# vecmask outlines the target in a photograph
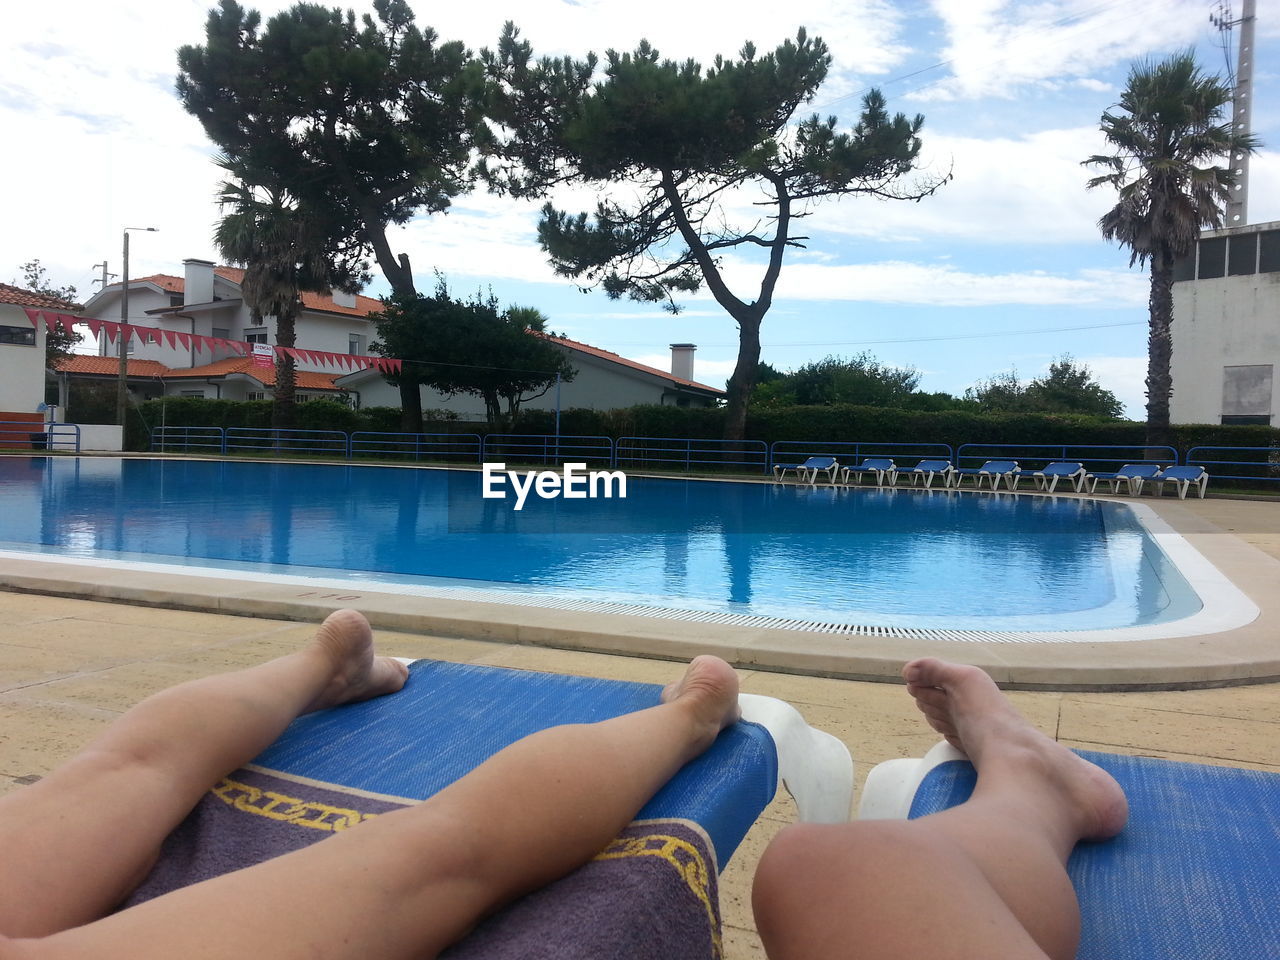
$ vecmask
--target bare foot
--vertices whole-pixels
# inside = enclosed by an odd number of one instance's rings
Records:
[[[309,707],[311,711],[372,698],[401,690],[407,678],[409,668],[393,658],[375,656],[371,628],[365,617],[356,610],[344,609],[328,615],[309,644],[312,648],[324,654],[333,667],[334,674],[328,685]]]
[[[980,774],[986,770],[1015,784],[1046,793],[1045,806],[1053,809],[1065,799],[1068,803],[1076,839],[1105,839],[1121,831],[1127,819],[1127,802],[1121,788],[1111,776],[1035,729],[1012,705],[990,677],[979,668],[928,658],[909,662],[902,671],[908,690],[932,727],[970,758]]]
[[[692,660],[681,679],[664,687],[660,698],[663,703],[687,702],[694,708],[697,719],[705,726],[706,740],[708,745],[720,731],[738,721],[741,715],[738,699],[739,682],[736,673],[728,663],[716,656],[702,655]]]

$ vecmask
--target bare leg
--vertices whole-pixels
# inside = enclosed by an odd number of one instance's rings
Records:
[[[21,957],[164,957],[205,958],[238,956],[246,947],[281,960],[319,957],[421,960],[442,950],[498,905],[564,875],[599,852],[679,767],[706,749],[725,726],[737,720],[737,678],[727,663],[703,656],[691,664],[682,681],[667,688],[659,706],[595,724],[558,727],[535,734],[511,746],[424,803],[380,817],[294,853],[163,896],[100,920],[41,940],[10,942],[6,947]],[[234,926],[234,942],[225,935]]]
[[[903,668],[908,689],[932,726],[967,754],[979,772],[974,794],[966,804],[915,821],[869,821],[831,826],[800,825],[785,830],[765,852],[757,872],[752,900],[760,933],[770,957],[779,960],[855,955],[871,959],[924,955],[937,958],[1073,958],[1079,934],[1079,908],[1064,866],[1077,840],[1111,837],[1123,827],[1128,809],[1123,793],[1110,776],[1029,726],[982,670],[925,658]]]
[[[77,756],[33,785],[0,799],[0,933],[12,937],[45,935],[97,919],[118,905],[149,872],[163,840],[215,782],[265,749],[299,713],[399,690],[408,674],[402,663],[374,656],[370,628],[361,614],[348,610],[331,614],[308,645],[294,654],[246,670],[200,679],[156,694],[124,714]]]

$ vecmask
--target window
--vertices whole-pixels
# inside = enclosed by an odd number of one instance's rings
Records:
[[[265,391],[249,391],[246,398],[250,401],[259,401],[267,399]]]
[[[1227,275],[1232,276],[1242,276],[1251,275],[1256,272],[1258,245],[1258,234],[1239,235],[1231,237],[1228,249],[1228,262]]]
[[[204,391],[200,390],[184,390],[180,392],[180,396],[185,397],[189,397],[204,398]]]
[[[183,306],[185,301],[184,301],[184,294],[169,294],[169,307]]]
[[[36,346],[36,329],[32,327],[0,326],[0,343],[6,344]]]
[[[356,356],[363,356],[365,352],[364,349],[365,336],[356,334],[349,334],[349,355]]]
[[[1270,417],[1272,406],[1273,364],[1257,364],[1251,365],[1227,366],[1223,368],[1223,390],[1222,409],[1223,423],[1227,423],[1229,418],[1234,418],[1232,422],[1239,422],[1238,418]]]
[[[1280,272],[1280,230],[1265,231],[1259,235],[1260,239],[1259,272]]]
[[[1221,418],[1221,425],[1258,425],[1269,426],[1272,418],[1268,415],[1223,415]]]
[[[253,327],[249,328],[245,328],[244,335],[245,341],[251,344],[257,343],[264,344],[268,343],[268,333],[266,327]]]
[[[213,327],[211,330],[211,336],[215,338],[226,339],[230,339],[230,332],[228,328],[221,328]]]
[[[1226,237],[1218,237],[1199,241],[1199,262],[1198,275],[1199,279],[1211,279],[1220,278],[1225,275],[1226,257]]]

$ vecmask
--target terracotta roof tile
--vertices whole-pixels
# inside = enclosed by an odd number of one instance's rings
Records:
[[[356,305],[352,307],[341,306],[334,301],[332,297],[309,292],[302,292],[301,297],[304,308],[308,309],[361,317],[382,309],[382,303],[379,299],[360,295],[356,295]],[[184,278],[162,274],[156,274],[145,277],[131,278],[131,284],[135,282],[149,282],[170,293],[182,293],[186,285]],[[215,268],[215,275],[238,285],[242,283],[245,270],[241,268],[219,266]]]
[[[275,367],[256,367],[250,357],[232,357],[199,367],[172,369],[167,372],[166,379],[196,378],[204,379],[222,377],[232,374],[244,374],[268,387],[274,387],[276,382]],[[340,374],[334,374],[295,370],[295,386],[299,389],[339,391],[334,382]]]
[[[704,384],[675,376],[669,372],[630,360],[618,354],[598,348],[577,341],[534,331],[535,335],[583,353],[670,380],[672,382],[723,395],[726,391]]]
[[[26,290],[9,284],[0,283],[0,303],[6,303],[24,307],[43,308],[60,311],[75,311],[79,309],[79,305],[59,298],[33,291]]]
[[[118,375],[118,358],[92,355],[75,355],[62,359],[56,367],[61,372],[95,375]],[[162,378],[169,374],[169,369],[158,361],[151,360],[129,359],[127,363],[127,376],[143,378]]]

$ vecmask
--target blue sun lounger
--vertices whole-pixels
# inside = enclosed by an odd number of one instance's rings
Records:
[[[1122,834],[1107,842],[1078,844],[1067,867],[1081,905],[1082,935],[1076,960],[1251,960],[1280,957],[1280,773],[1081,751],[1082,756],[1107,770],[1122,786],[1129,800],[1130,819]],[[959,804],[969,797],[977,775],[959,752],[943,742],[921,760],[894,760],[873,767],[864,787],[859,816],[866,819],[915,818]]]
[[[1173,484],[1180,499],[1185,499],[1188,491],[1192,487],[1196,488],[1199,498],[1204,499],[1209,477],[1203,466],[1173,466],[1166,468],[1150,481],[1156,486],[1156,496],[1162,496],[1165,483]]]
[[[1075,493],[1081,492],[1087,473],[1082,463],[1061,461],[1047,464],[1043,469],[1032,473],[1032,479],[1038,489],[1053,493],[1059,480],[1065,480],[1070,482]]]
[[[827,472],[829,483],[834,483],[840,465],[834,457],[826,456],[814,456],[809,458],[800,464],[783,465],[775,463],[773,470],[776,481],[782,481],[788,471],[795,471],[798,482],[805,482],[816,483],[818,473]]]
[[[900,471],[898,475],[908,475],[912,486],[916,485],[918,481],[922,481],[926,489],[930,488],[935,477],[941,477],[944,488],[951,486],[951,479],[955,471],[955,467],[949,460],[937,459],[927,459],[920,461],[913,467],[908,470]]]
[[[990,460],[977,468],[956,468],[952,476],[952,483],[958,489],[965,477],[973,478],[975,489],[981,489],[983,479],[989,480],[992,491],[997,490],[1002,477],[1010,490],[1016,490],[1018,479],[1021,469],[1015,460]]]
[[[173,889],[284,853],[433,795],[512,742],[549,726],[597,721],[657,704],[661,686],[464,664],[417,660],[401,693],[302,716],[259,757],[218,784],[165,843],[160,863],[129,903],[137,903]],[[834,737],[809,728],[794,709],[777,699],[743,694],[743,721],[724,731],[708,751],[681,769],[611,844],[578,871],[496,913],[446,954],[450,959],[532,955],[580,958],[623,955],[619,935],[641,931],[652,940],[649,955],[700,960],[720,954],[717,876],[760,813],[784,783],[795,798],[800,819],[839,823],[849,819],[854,771],[846,747]],[[605,921],[583,924],[583,916]]]
[[[878,486],[883,486],[887,480],[890,486],[896,484],[897,468],[895,462],[889,458],[865,458],[858,467],[845,467],[841,469],[841,482],[847,485],[851,476],[856,483],[860,483],[864,474],[874,476]]]
[[[1135,464],[1125,464],[1116,472],[1107,472],[1089,473],[1085,479],[1090,493],[1095,492],[1099,481],[1109,483],[1109,492],[1117,494],[1122,484],[1128,493],[1135,496],[1141,494],[1144,481],[1153,480],[1162,472],[1161,464],[1149,462]]]

